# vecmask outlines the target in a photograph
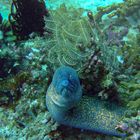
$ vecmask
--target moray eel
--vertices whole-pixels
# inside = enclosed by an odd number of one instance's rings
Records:
[[[121,119],[124,115],[124,110],[123,108],[112,103],[108,103],[107,101],[103,101],[87,96],[82,96],[82,90],[78,76],[76,72],[73,68],[66,66],[62,66],[56,70],[51,83],[47,91],[46,96],[46,102],[47,108],[51,114],[54,119],[55,120],[59,123],[65,125],[77,128],[89,130],[97,132],[120,137],[125,137],[125,134],[117,131],[115,128]]]

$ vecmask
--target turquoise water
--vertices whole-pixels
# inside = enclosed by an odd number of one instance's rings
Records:
[[[7,20],[8,13],[9,15],[10,7],[10,2],[6,0],[7,1],[1,0],[0,1],[0,12],[5,20],[6,18]]]
[[[54,9],[61,5],[62,4],[64,4],[68,6],[68,7],[70,6],[74,6],[76,8],[81,8],[88,9],[94,11],[96,11],[97,7],[101,6],[105,6],[110,5],[114,3],[120,3],[124,1],[122,0],[46,0],[46,4],[48,8]]]

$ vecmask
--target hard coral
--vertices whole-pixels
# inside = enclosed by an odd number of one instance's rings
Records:
[[[129,21],[130,17],[136,19],[134,20],[138,20],[139,18],[140,9],[139,11],[140,5],[140,0],[126,0],[122,3],[121,3],[110,5],[106,7],[99,7],[97,8],[98,12],[98,13],[94,15],[96,21],[98,22],[102,22],[103,20],[103,16],[105,15],[110,19],[112,18],[113,20],[112,21],[117,25],[123,24],[124,25],[130,25],[130,23],[128,23],[128,19]]]

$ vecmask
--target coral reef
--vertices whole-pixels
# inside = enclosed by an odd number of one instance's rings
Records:
[[[111,19],[112,22],[114,22],[114,24],[118,25],[122,24],[120,25],[131,25],[130,20],[132,19],[136,21],[138,22],[136,23],[140,23],[137,21],[140,19],[136,18],[140,16],[139,13],[139,3],[140,1],[138,0],[125,0],[124,3],[114,4],[110,6],[104,7],[99,7],[97,8],[98,12],[99,13],[95,14],[95,20],[98,22],[102,22],[104,15],[107,15],[108,18]]]
[[[94,91],[97,92],[101,91],[101,87],[100,82],[104,77],[104,75],[108,73],[109,70],[113,73],[118,70],[120,65],[118,61],[116,56],[118,49],[115,50],[115,45],[112,49],[111,43],[110,42],[110,47],[108,46],[107,48],[107,42],[109,42],[108,35],[105,33],[100,33],[102,32],[100,28],[94,21],[94,19],[92,19],[92,12],[90,17],[88,16],[84,17],[82,16],[83,12],[83,9],[76,10],[73,8],[67,9],[63,4],[59,9],[50,11],[50,19],[47,18],[46,23],[46,27],[47,31],[46,36],[47,38],[49,35],[49,40],[47,43],[48,48],[49,46],[48,59],[52,66],[54,70],[58,67],[62,65],[67,65],[72,67],[77,70],[77,71],[81,78],[83,83],[84,83],[83,86],[87,86],[87,90],[89,86],[94,87]],[[122,46],[122,39],[127,33],[126,29],[125,31],[119,34],[120,33],[117,34],[118,40],[120,40]],[[101,39],[103,34],[104,34],[104,40]],[[95,84],[96,82],[96,85],[92,85],[88,83],[92,83]],[[62,20],[65,24],[62,25]],[[85,82],[83,81],[87,81],[87,85]],[[104,32],[106,31],[107,33],[107,28]],[[114,38],[113,42],[115,40],[115,36]],[[71,13],[71,16],[68,14]],[[96,24],[94,27],[94,23]],[[114,61],[111,60],[113,59]]]
[[[38,25],[38,19],[40,19],[42,24],[35,31],[44,36],[39,36],[35,34],[30,35],[33,31],[20,35],[20,32],[23,28],[21,21],[23,24],[26,20],[22,19],[18,10],[21,6],[15,7],[25,1],[13,0],[13,4],[11,8],[10,23],[6,21],[0,18],[0,67],[1,65],[0,74],[0,139],[36,139],[36,138],[44,140],[49,139],[66,140],[71,139],[75,140],[80,139],[94,139],[105,140],[119,139],[116,138],[94,133],[87,132],[62,126],[58,127],[57,123],[50,119],[50,114],[46,111],[45,102],[45,93],[51,81],[54,72],[59,66],[64,65],[71,66],[77,71],[80,78],[80,81],[84,90],[84,94],[96,97],[100,100],[107,100],[106,102],[116,102],[128,108],[128,111],[125,117],[129,117],[128,125],[132,124],[133,131],[130,138],[134,138],[139,131],[135,127],[135,123],[131,123],[131,120],[138,118],[137,112],[139,108],[140,88],[140,75],[139,71],[140,67],[140,49],[139,45],[140,39],[139,4],[140,0],[125,0],[125,2],[120,4],[114,4],[110,6],[97,8],[98,12],[96,13],[83,9],[67,8],[63,5],[55,10],[49,10],[50,16],[45,19],[46,23],[44,23],[43,16],[49,11],[41,9],[34,21],[35,25]],[[32,6],[26,5],[20,5],[25,8],[28,7],[27,11],[31,14],[31,10]],[[15,38],[19,36],[18,40],[28,38],[28,40],[17,42]],[[44,3],[37,1],[42,5]],[[38,18],[41,13],[42,17]],[[12,25],[12,32],[11,29],[10,24]],[[28,31],[26,27],[24,31]],[[24,11],[22,16],[25,16]]]

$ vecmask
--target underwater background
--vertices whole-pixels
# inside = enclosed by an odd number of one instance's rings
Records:
[[[126,134],[125,140],[140,140],[140,0],[66,0],[4,0],[0,0],[0,140],[118,140],[122,138],[110,133],[111,129],[116,132]],[[74,69],[78,78],[72,79],[72,84],[68,85],[67,91],[82,94],[78,91],[74,90],[78,80],[80,81],[78,88],[82,89],[83,97],[87,97],[80,102],[75,112],[76,116],[74,120],[78,119],[74,126],[81,122],[80,129],[75,128],[68,124],[64,125],[54,119],[49,107],[47,106],[46,91],[55,101],[57,96],[53,95],[55,92],[61,94],[61,86],[67,86],[62,80],[67,78],[66,69],[55,75],[53,74],[62,66],[68,66]],[[89,132],[90,126],[86,128],[82,126],[82,116],[86,120],[90,121],[92,126]],[[107,121],[107,127],[102,126],[105,117]],[[88,110],[87,114],[82,113],[78,110]],[[94,119],[100,124],[95,126]],[[61,85],[55,85],[59,80]],[[114,114],[118,115],[117,122]],[[99,117],[95,116],[98,114],[93,112],[99,112]],[[93,105],[98,108],[93,109]],[[102,115],[101,110],[105,110]],[[110,108],[106,109],[107,105]],[[52,85],[54,89],[52,90]],[[113,112],[111,117],[111,112]],[[60,103],[61,106],[61,98]]]

